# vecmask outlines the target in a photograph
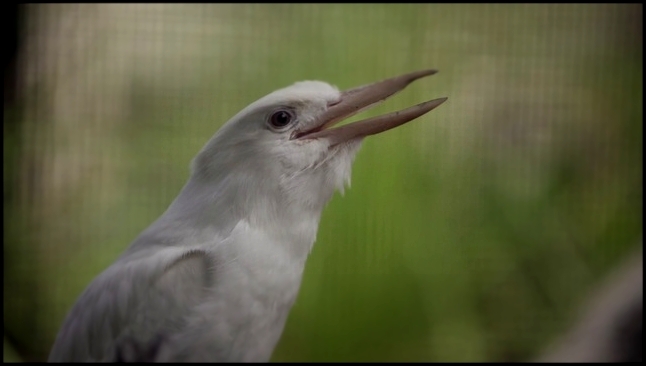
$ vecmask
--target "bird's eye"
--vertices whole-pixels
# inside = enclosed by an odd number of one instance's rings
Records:
[[[294,119],[294,115],[291,111],[285,110],[279,110],[270,115],[268,122],[271,127],[275,129],[281,129],[285,127],[291,123]]]

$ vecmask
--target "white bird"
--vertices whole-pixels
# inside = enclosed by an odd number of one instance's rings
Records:
[[[152,357],[155,361],[244,362],[269,362],[298,292],[306,260],[314,243],[322,210],[337,189],[341,191],[350,179],[352,161],[364,137],[394,128],[418,117],[439,106],[446,98],[435,99],[404,110],[335,128],[335,124],[390,97],[417,79],[434,74],[436,70],[424,70],[341,92],[323,81],[303,81],[273,92],[246,107],[221,127],[193,160],[189,180],[163,215],[142,232],[119,258],[86,288],[68,314],[57,336],[48,361],[114,361],[122,346],[135,342],[135,348],[163,336],[163,344]]]

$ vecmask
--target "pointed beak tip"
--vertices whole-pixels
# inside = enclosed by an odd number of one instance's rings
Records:
[[[448,100],[448,97],[441,97],[443,98],[439,98],[428,101],[421,104],[433,109],[437,107],[442,104]]]
[[[406,85],[407,85],[421,78],[433,75],[439,72],[438,70],[434,69],[426,69],[428,70],[423,70],[411,73],[404,76],[406,81]]]
[[[433,75],[439,72],[439,70],[435,69],[428,69],[419,71],[418,72],[414,74],[417,74],[421,76],[428,76]]]
[[[421,103],[416,106],[409,108],[410,109],[416,109],[417,111],[416,115],[413,119],[425,114],[433,110],[445,102],[448,98],[447,97],[443,97]]]

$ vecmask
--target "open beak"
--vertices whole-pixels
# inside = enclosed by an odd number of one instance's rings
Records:
[[[435,74],[437,70],[423,70],[391,78],[378,82],[348,90],[342,92],[339,101],[329,105],[327,110],[317,118],[314,128],[307,131],[296,132],[294,138],[305,140],[325,138],[333,145],[386,131],[408,122],[432,110],[444,102],[448,98],[439,98],[416,105],[406,109],[384,115],[363,120],[336,128],[330,128],[339,122],[376,105],[402,90],[412,82],[423,77]]]

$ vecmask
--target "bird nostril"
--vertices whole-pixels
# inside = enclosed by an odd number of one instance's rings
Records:
[[[338,99],[338,100],[326,103],[328,108],[334,106],[338,104],[342,101],[342,99]]]

